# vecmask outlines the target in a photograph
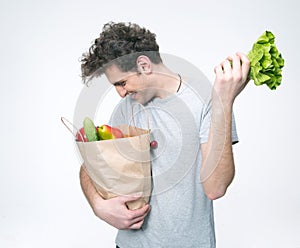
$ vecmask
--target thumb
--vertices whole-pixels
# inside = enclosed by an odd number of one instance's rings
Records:
[[[138,193],[131,194],[129,195],[125,195],[119,196],[119,200],[123,203],[124,203],[140,199],[141,198],[143,194],[142,192],[138,192]]]

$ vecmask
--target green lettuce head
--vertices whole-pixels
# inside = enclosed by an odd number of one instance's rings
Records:
[[[275,42],[275,36],[269,31],[265,31],[263,35],[259,37],[257,41],[253,45],[252,50],[248,54],[248,58],[250,61],[250,70],[249,75],[250,79],[254,80],[255,85],[259,85],[266,84],[271,90],[275,90],[281,83],[282,77],[282,69],[284,65],[284,60],[276,47]]]

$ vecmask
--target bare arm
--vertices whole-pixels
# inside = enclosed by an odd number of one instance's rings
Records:
[[[235,169],[232,148],[232,114],[233,104],[236,97],[244,88],[248,82],[247,78],[249,69],[249,61],[245,55],[238,52],[237,54],[229,57],[222,63],[215,68],[216,77],[212,94],[212,115],[208,141],[207,143],[201,145],[203,163],[201,168],[200,177],[207,197],[213,200],[222,197],[226,192],[227,188],[233,180]]]
[[[104,200],[98,193],[94,186],[92,181],[85,170],[82,165],[80,172],[80,181],[83,192],[86,197],[96,216],[118,229],[138,229],[142,226],[144,219],[150,210],[150,206],[148,205],[136,210],[129,210],[126,205],[126,201],[127,202],[139,199],[142,195],[124,196],[119,196],[108,200]]]

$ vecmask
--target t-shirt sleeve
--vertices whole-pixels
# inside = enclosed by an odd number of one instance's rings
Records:
[[[206,143],[208,140],[209,131],[210,127],[211,117],[211,106],[209,103],[203,112],[201,117],[201,121],[199,134],[200,138],[200,143]],[[232,115],[232,144],[236,144],[239,141],[238,138],[236,127],[235,117],[234,116],[234,112]]]

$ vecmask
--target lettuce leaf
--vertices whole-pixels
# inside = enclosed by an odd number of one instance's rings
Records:
[[[249,78],[253,80],[256,85],[261,85],[266,84],[271,90],[275,90],[281,83],[282,77],[282,69],[284,66],[284,60],[281,54],[278,50],[275,44],[275,37],[271,31],[265,31],[258,39],[253,45],[247,56],[250,61],[250,65]]]

